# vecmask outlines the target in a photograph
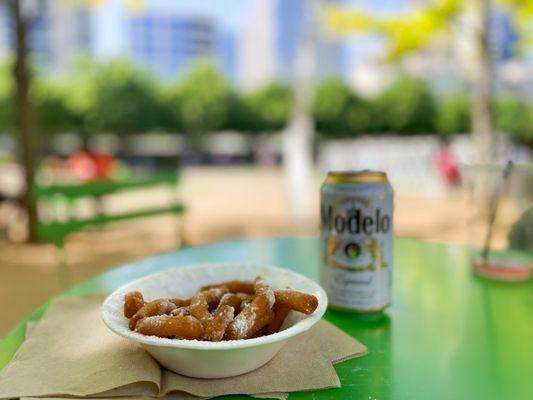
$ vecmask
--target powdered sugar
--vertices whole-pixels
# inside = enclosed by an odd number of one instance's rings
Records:
[[[267,299],[269,304],[269,308],[271,308],[274,306],[275,302],[275,295],[273,290],[271,289],[266,291],[265,295]]]
[[[182,307],[175,309],[170,312],[170,315],[175,316],[185,316],[190,315],[190,314],[189,310],[185,307]]]
[[[265,297],[268,303],[268,307],[271,308],[274,306],[275,301],[275,297],[273,289],[268,285],[265,279],[261,277],[257,277],[255,281],[256,289],[256,295],[261,295]]]
[[[159,316],[155,316],[147,317],[138,322],[138,326],[144,325],[145,326],[149,326],[154,328],[158,328],[162,326],[167,320],[167,316],[163,315],[157,315]]]
[[[247,316],[245,316],[241,313],[234,319],[230,326],[230,328],[235,334],[239,338],[244,336],[246,332],[250,330],[252,325],[255,320],[255,308],[251,307]]]

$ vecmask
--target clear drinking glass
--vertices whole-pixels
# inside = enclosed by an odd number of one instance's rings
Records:
[[[467,215],[466,222],[468,227],[470,241],[473,246],[472,256],[473,266],[478,274],[498,278],[504,280],[524,280],[530,278],[533,265],[533,164],[515,164],[509,163],[505,165],[488,164],[484,165],[472,165],[463,169],[463,183],[467,197]]]

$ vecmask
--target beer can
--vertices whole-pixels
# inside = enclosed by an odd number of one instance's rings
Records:
[[[361,171],[329,172],[321,188],[321,267],[320,280],[327,293],[330,307],[364,313],[379,312],[390,304],[393,260],[393,191],[386,174],[380,171],[363,170]]]

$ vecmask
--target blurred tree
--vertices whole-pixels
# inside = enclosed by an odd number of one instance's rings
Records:
[[[492,65],[489,32],[489,21],[491,10],[491,0],[470,0],[469,4],[470,8],[471,28],[473,32],[474,52],[471,62],[473,67],[471,77],[472,86],[471,95],[471,101],[472,119],[471,124],[474,142],[475,141],[480,163],[489,163],[493,161],[495,154],[493,127],[494,122],[492,108],[493,87],[494,77]]]
[[[461,5],[461,0],[435,0],[428,2],[424,2],[422,6],[414,9],[412,13],[383,18],[379,18],[362,11],[336,6],[328,6],[326,15],[327,25],[340,34],[348,34],[370,32],[376,32],[384,35],[388,42],[388,52],[387,57],[391,60],[397,59],[409,52],[418,50],[424,47],[434,40],[434,36],[448,33],[451,27],[450,23],[454,17],[458,15]]]
[[[95,133],[95,129],[93,117],[96,107],[98,85],[94,84],[98,81],[98,75],[105,69],[98,65],[91,59],[87,57],[78,57],[75,61],[68,75],[64,76],[61,85],[63,89],[61,92],[64,97],[64,101],[70,111],[74,114],[80,117],[79,124],[75,129],[85,141],[93,133]]]
[[[434,131],[435,111],[436,107],[434,98],[427,84],[423,81],[408,77],[401,77],[383,90],[378,96],[375,101],[376,110],[383,124],[382,129],[398,133],[430,133]]]
[[[342,80],[336,78],[332,78],[324,81],[319,84],[315,92],[313,107],[313,113],[315,120],[317,130],[323,135],[330,137],[352,137],[359,134],[368,133],[375,129],[372,103],[355,95],[350,90]]]
[[[436,126],[437,132],[445,135],[461,133],[465,133],[470,131],[470,123],[471,119],[470,114],[470,103],[467,97],[460,93],[453,93],[442,98],[438,101],[437,105]]]
[[[181,109],[181,97],[176,94],[175,86],[169,88],[165,87],[158,90],[158,96],[161,100],[162,104],[165,109],[166,116],[166,120],[161,124],[163,129],[168,132],[180,133],[184,132],[184,128]]]
[[[245,100],[243,94],[233,90],[230,94],[228,102],[228,117],[224,129],[233,130],[250,133],[254,133],[259,131],[257,122],[249,106]]]
[[[143,133],[150,130],[164,128],[163,123],[168,120],[168,112],[157,95],[155,84],[149,76],[120,60],[116,60],[106,65],[98,67],[97,73],[91,77],[94,97],[92,102],[87,103],[87,128],[92,131],[109,132],[120,134]]]
[[[512,135],[515,139],[528,144],[533,145],[533,104],[529,103],[517,96],[512,94],[505,94],[497,98],[495,102],[495,118],[496,124],[499,129]]]
[[[36,105],[39,124],[43,133],[48,134],[62,133],[72,131],[81,132],[83,125],[83,116],[72,105],[69,100],[69,94],[72,90],[72,86],[68,86],[63,82],[54,82],[47,79],[39,79],[35,84],[33,96]]]
[[[287,122],[292,105],[293,95],[291,88],[279,82],[273,82],[262,87],[252,92],[246,93],[242,93],[232,92],[229,99],[229,107],[228,119],[225,128],[228,129],[251,133],[260,133],[268,131],[279,130],[283,128]]]
[[[167,91],[166,98],[169,101],[174,123],[178,126],[182,127],[185,132],[195,135],[201,133],[218,130],[226,126],[228,120],[232,94],[229,86],[217,69],[209,63],[202,63],[194,66],[183,80]]]
[[[27,215],[28,225],[28,242],[38,242],[37,226],[38,222],[36,203],[31,194],[38,163],[40,144],[40,140],[34,106],[30,94],[32,78],[28,62],[27,27],[30,19],[24,12],[21,2],[17,0],[11,0],[4,3],[8,6],[9,14],[14,26],[15,34],[15,59],[13,67],[13,74],[15,86],[15,111],[14,115],[15,129],[20,144],[22,164],[24,168],[25,185],[26,189],[23,196],[23,205]]]
[[[283,169],[286,181],[289,214],[295,223],[309,222],[314,212],[314,205],[312,200],[313,186],[313,145],[315,133],[315,127],[312,115],[312,101],[317,52],[318,0],[308,0],[299,15],[300,26],[291,78],[294,94],[290,116],[282,136],[282,151]]]
[[[287,86],[280,83],[273,82],[243,97],[244,107],[249,113],[248,120],[253,131],[270,131],[282,129],[286,124],[291,110],[293,98],[291,89]]]
[[[345,135],[348,129],[345,118],[348,106],[351,96],[350,90],[342,80],[334,78],[321,82],[316,89],[313,104],[313,113],[315,120],[317,130],[321,133],[326,135],[341,136]]]
[[[364,99],[353,94],[351,97],[344,115],[350,136],[353,136],[363,134],[368,134],[377,131],[379,127],[379,118],[377,118],[376,109],[373,101]]]
[[[491,0],[434,0],[430,2],[424,2],[409,14],[385,18],[376,18],[366,13],[354,10],[350,11],[338,6],[329,7],[326,15],[329,26],[340,33],[373,31],[381,33],[387,38],[389,45],[388,55],[390,59],[396,59],[410,52],[419,50],[434,42],[434,37],[448,37],[453,23],[465,12],[469,17],[469,30],[472,34],[475,53],[470,63],[473,67],[471,99],[472,103],[472,129],[477,145],[480,160],[487,162],[491,160],[494,151],[493,146],[491,101],[493,76],[491,65],[489,32],[488,28],[491,9]],[[530,22],[533,15],[533,2],[529,0],[498,0],[498,4],[508,11],[515,25],[520,31],[522,42],[529,43],[533,38],[533,30]]]
[[[11,132],[13,127],[14,109],[14,105],[12,100],[14,88],[13,87],[13,80],[11,75],[12,65],[12,60],[8,60],[0,64],[0,133],[4,133]]]

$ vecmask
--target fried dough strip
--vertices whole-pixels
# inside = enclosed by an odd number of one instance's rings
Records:
[[[139,320],[149,317],[168,314],[172,311],[177,308],[176,306],[167,299],[158,299],[147,303],[137,311],[131,319],[130,318],[129,326],[131,330],[134,330]]]
[[[221,299],[224,294],[228,292],[228,289],[225,287],[218,287],[198,292],[192,299],[190,304],[189,309],[191,315],[199,320],[205,326],[206,323],[210,321],[213,317],[210,312],[209,309],[217,306]]]
[[[252,337],[257,332],[273,320],[274,314],[272,310],[275,300],[274,292],[262,277],[257,277],[254,282],[255,286],[255,295],[253,299],[234,319],[229,325],[224,337],[230,340],[245,339]]]
[[[266,326],[265,331],[265,335],[269,335],[273,333],[279,332],[280,329],[284,321],[291,309],[283,304],[275,304],[274,309],[274,317],[271,323]]]
[[[133,317],[138,310],[143,307],[145,303],[142,294],[138,291],[133,291],[126,294],[124,300],[124,313],[125,317],[129,318]]]
[[[204,329],[200,321],[191,316],[158,315],[144,318],[138,322],[135,331],[142,334],[147,335],[156,336],[164,338],[172,338],[196,340],[201,339],[204,333]]]
[[[316,296],[301,292],[293,290],[279,290],[275,292],[275,302],[285,306],[291,309],[308,315],[313,313],[318,306],[318,300]]]
[[[205,285],[200,288],[200,291],[208,290],[214,288],[227,287],[228,290],[233,293],[241,293],[254,294],[255,288],[254,282],[250,281],[234,280],[230,280],[232,281],[227,281],[222,283],[216,284]]]
[[[220,341],[223,337],[228,326],[234,318],[234,313],[235,311],[233,307],[228,305],[223,305],[214,315],[214,316],[210,321],[206,323],[204,336],[204,340],[213,341]]]

